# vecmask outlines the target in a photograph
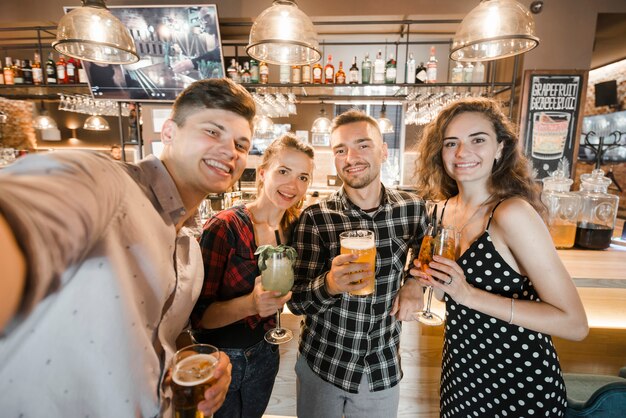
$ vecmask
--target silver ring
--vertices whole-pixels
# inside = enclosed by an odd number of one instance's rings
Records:
[[[449,285],[453,282],[453,278],[451,276],[449,281],[445,283],[445,285]]]

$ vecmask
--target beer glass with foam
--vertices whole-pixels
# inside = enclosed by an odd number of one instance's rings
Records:
[[[219,351],[216,347],[206,344],[194,344],[183,348],[176,352],[174,356],[172,369],[173,409],[173,418],[205,418],[202,412],[197,410],[198,403],[204,400],[204,392],[212,383],[212,378],[214,370],[216,369],[219,357]]]
[[[375,289],[375,272],[376,246],[374,232],[367,230],[355,230],[341,233],[340,238],[341,254],[358,254],[358,259],[354,262],[369,264],[366,270],[369,274],[369,281],[367,286],[361,289],[349,293],[354,296],[365,296],[373,294]]]

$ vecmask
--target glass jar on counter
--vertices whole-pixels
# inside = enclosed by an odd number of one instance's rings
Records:
[[[617,195],[608,194],[608,187],[612,180],[604,176],[603,170],[599,169],[595,169],[589,174],[585,174],[581,175],[581,188],[579,192],[582,204],[577,226],[575,242],[576,246],[588,249],[607,249],[610,245],[612,236],[614,231],[619,199]]]
[[[547,225],[555,247],[562,249],[574,247],[578,218],[581,205],[581,198],[579,193],[571,192],[570,189],[573,180],[567,178],[562,170],[556,170],[551,176],[543,179],[544,186],[541,196],[542,201],[546,206],[548,210],[548,214]]]

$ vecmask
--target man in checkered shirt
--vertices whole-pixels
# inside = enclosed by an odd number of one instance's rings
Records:
[[[293,244],[299,256],[295,266],[295,282],[292,299],[287,303],[292,312],[303,316],[297,366],[297,414],[298,418],[373,417],[396,416],[399,402],[399,382],[402,377],[399,354],[399,344],[402,320],[411,320],[415,311],[423,309],[423,288],[414,280],[404,280],[403,271],[411,238],[421,239],[425,229],[424,201],[412,194],[386,188],[382,185],[380,177],[382,163],[386,160],[388,152],[376,121],[362,112],[351,110],[336,117],[331,128],[331,146],[338,176],[343,180],[343,186],[325,200],[304,210],[294,230]],[[340,255],[339,233],[358,229],[374,230],[377,250],[374,295],[353,297],[348,293],[362,288],[368,284],[354,282],[365,277],[364,264],[354,263],[357,256],[350,254]]]

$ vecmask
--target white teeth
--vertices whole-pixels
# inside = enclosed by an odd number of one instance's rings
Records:
[[[204,160],[205,163],[209,166],[217,168],[225,172],[230,174],[231,173],[231,169],[229,167],[214,160]]]
[[[287,194],[283,192],[281,192],[279,191],[278,193],[284,196],[289,199],[291,199],[295,197],[295,194]]]
[[[478,165],[478,163],[458,163],[454,166],[461,168],[465,168],[472,167]]]

